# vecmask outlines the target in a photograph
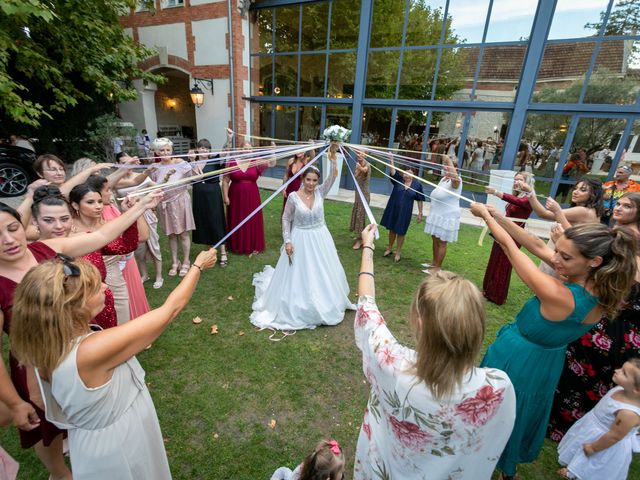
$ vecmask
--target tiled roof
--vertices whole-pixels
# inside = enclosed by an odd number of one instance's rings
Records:
[[[574,42],[570,43],[551,44],[546,46],[538,76],[538,80],[548,80],[572,78],[576,78],[585,74],[588,68],[594,48],[594,42]],[[515,81],[519,79],[526,50],[526,45],[514,46],[489,46],[485,47],[479,76],[479,80],[498,80]],[[596,61],[595,70],[602,67],[612,72],[623,72],[625,58],[624,40],[602,42]],[[479,52],[479,48],[469,48],[464,62],[467,67],[467,75],[472,76]]]

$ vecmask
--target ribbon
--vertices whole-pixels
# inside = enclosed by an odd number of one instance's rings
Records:
[[[285,189],[291,182],[297,178],[314,163],[318,160],[318,158],[328,150],[328,146],[325,146],[317,155],[302,168],[291,177],[288,181],[284,183],[246,217],[213,246],[213,248],[217,248],[222,244],[254,216],[259,212],[272,200]]]
[[[363,205],[368,218],[370,224],[377,224],[369,205],[365,198],[363,193],[358,183],[354,173],[351,168],[347,159],[346,153],[341,145],[339,147],[342,154],[344,158],[344,162],[347,166],[348,170],[351,175],[355,185],[357,194],[358,194]],[[379,233],[377,227],[374,232],[374,236],[377,241],[379,238]]]

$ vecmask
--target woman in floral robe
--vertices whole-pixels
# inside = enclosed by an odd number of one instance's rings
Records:
[[[497,369],[473,367],[483,341],[485,314],[481,292],[471,282],[449,272],[437,272],[422,283],[415,294],[410,316],[416,335],[417,351],[401,346],[389,330],[374,300],[375,289],[373,273],[373,225],[363,231],[363,252],[358,291],[360,300],[355,321],[356,344],[363,354],[363,369],[371,390],[358,441],[353,479],[420,479],[424,478],[489,479],[512,430],[515,416],[515,394],[513,386],[505,373]]]

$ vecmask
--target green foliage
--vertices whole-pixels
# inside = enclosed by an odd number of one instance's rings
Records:
[[[76,105],[82,100],[88,101],[97,96],[116,102],[135,99],[137,94],[131,80],[137,78],[161,82],[163,77],[143,72],[137,67],[138,62],[153,54],[152,50],[136,43],[126,35],[118,18],[136,6],[135,0],[114,0],[107,2],[92,0],[75,1],[5,0],[0,3],[0,112],[6,117],[20,124],[39,126],[41,119],[50,118],[57,112],[62,112]],[[91,85],[90,93],[80,88],[80,84]]]
[[[633,78],[616,75],[601,68],[598,72],[591,75],[584,98],[585,103],[604,104],[630,104],[634,102],[638,91],[638,83]],[[621,122],[605,118],[584,118],[579,123],[573,141],[574,149],[585,148],[588,154],[599,150],[610,143],[613,137],[621,131]],[[561,145],[564,140],[568,123],[568,117],[560,115],[530,115],[528,119],[525,134],[525,138],[535,138],[546,146]],[[534,94],[533,103],[560,103],[573,102],[578,100],[585,79],[582,77],[572,82],[569,86],[563,89],[553,88],[545,88]]]
[[[89,155],[94,159],[109,162],[115,162],[113,139],[119,137],[124,141],[123,150],[135,151],[136,146],[135,139],[137,132],[133,126],[123,123],[121,119],[114,114],[106,114],[97,118],[91,123],[90,127],[86,132],[87,145],[86,149]]]

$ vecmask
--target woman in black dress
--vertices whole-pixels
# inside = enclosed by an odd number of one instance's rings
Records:
[[[204,179],[194,184],[192,192],[193,212],[196,228],[192,234],[192,242],[212,246],[226,235],[224,206],[220,184],[221,176],[213,176]],[[195,161],[211,159],[207,164],[194,166],[195,175],[212,172],[223,167],[224,161],[220,159],[218,155],[210,158],[211,144],[207,139],[198,140],[196,151],[190,151],[190,160]],[[225,267],[229,261],[224,243],[220,248],[220,266]],[[229,137],[224,148],[229,144]]]

